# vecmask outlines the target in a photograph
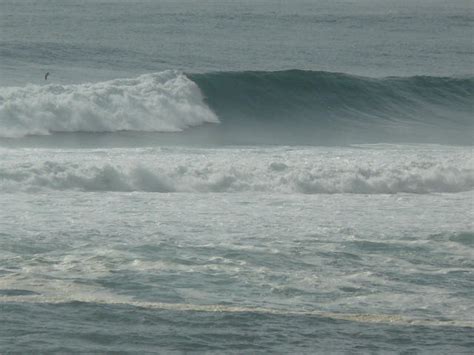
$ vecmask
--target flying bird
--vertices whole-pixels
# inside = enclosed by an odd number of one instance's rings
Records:
[[[47,79],[50,74],[48,71],[47,73],[46,73],[44,78],[45,78],[46,81]]]

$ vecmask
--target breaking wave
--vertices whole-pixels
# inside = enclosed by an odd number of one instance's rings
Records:
[[[128,131],[150,131],[175,132],[207,122],[218,122],[217,116],[205,105],[199,88],[184,75],[174,71],[167,71],[158,73],[143,75],[133,79],[120,79],[90,84],[66,85],[30,85],[23,87],[8,87],[0,89],[0,137],[19,137],[27,135],[43,135],[55,132],[105,132]]]
[[[256,129],[274,136],[279,132],[292,133],[297,137],[325,136],[329,133],[357,137],[374,137],[379,141],[388,141],[393,137],[408,141],[436,143],[445,138],[455,143],[472,143],[473,133],[474,78],[434,77],[427,76],[372,78],[336,73],[294,70],[272,72],[223,72],[188,74],[171,71],[143,75],[132,79],[120,79],[90,84],[11,87],[0,88],[0,137],[50,134],[54,132],[105,132],[128,131],[151,132],[176,132],[206,123],[221,123],[218,127],[219,132],[227,132],[227,136],[252,135]],[[243,126],[251,129],[239,131]]]

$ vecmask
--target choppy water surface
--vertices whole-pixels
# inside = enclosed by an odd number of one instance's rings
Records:
[[[472,209],[474,176],[470,148],[415,146],[369,146],[340,147],[194,148],[190,147],[89,149],[4,149],[1,172],[1,267],[2,337],[6,350],[30,350],[40,346],[43,350],[84,351],[123,349],[130,351],[165,349],[171,350],[312,351],[346,350],[359,346],[362,351],[379,350],[465,351],[472,343],[472,278],[473,258]],[[37,334],[43,327],[52,336],[45,339]]]
[[[123,342],[128,350],[148,349],[213,350],[225,349],[290,351],[295,347],[302,350],[350,348],[358,344],[364,350],[431,349],[457,351],[468,348],[472,338],[472,297],[470,279],[472,268],[472,234],[467,211],[472,205],[472,194],[464,196],[446,194],[418,196],[409,195],[339,195],[195,194],[111,193],[104,198],[103,193],[70,192],[33,194],[2,194],[2,211],[6,222],[2,223],[2,338],[7,350],[35,348],[39,343],[44,350],[119,349]],[[43,339],[36,333],[45,327],[52,338]],[[342,344],[332,344],[340,337]],[[66,337],[71,343],[63,344]]]

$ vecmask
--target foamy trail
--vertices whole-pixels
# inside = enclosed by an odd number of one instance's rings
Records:
[[[81,295],[65,297],[57,296],[44,296],[35,294],[31,296],[0,296],[0,303],[23,303],[46,304],[55,305],[76,302],[88,303],[94,305],[104,305],[129,306],[159,311],[190,312],[219,313],[225,313],[230,314],[245,313],[271,315],[291,317],[291,316],[302,317],[319,317],[360,323],[377,324],[389,324],[409,326],[426,326],[457,327],[474,328],[474,322],[468,320],[442,319],[431,319],[410,317],[393,314],[364,314],[352,313],[326,312],[317,310],[299,309],[283,309],[264,307],[252,307],[235,305],[233,306],[229,305],[209,304],[211,305],[137,301],[131,300],[126,297],[114,296],[110,295],[106,297],[93,295],[89,296]]]
[[[174,132],[205,123],[219,123],[217,116],[205,105],[200,89],[183,74],[176,71],[165,71],[157,73],[143,75],[132,79],[119,79],[103,82],[72,85],[30,85],[23,87],[0,87],[0,137],[19,137],[27,135],[45,135],[55,132],[96,132],[141,131]]]

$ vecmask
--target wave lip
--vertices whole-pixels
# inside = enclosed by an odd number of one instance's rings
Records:
[[[219,123],[218,117],[205,105],[200,89],[183,74],[176,71],[165,71],[160,73],[147,74],[131,79],[118,79],[104,82],[70,85],[28,85],[24,87],[8,87],[0,88],[0,137],[20,137],[28,135],[46,135],[55,132],[96,132],[141,131],[175,132],[206,123]]]

